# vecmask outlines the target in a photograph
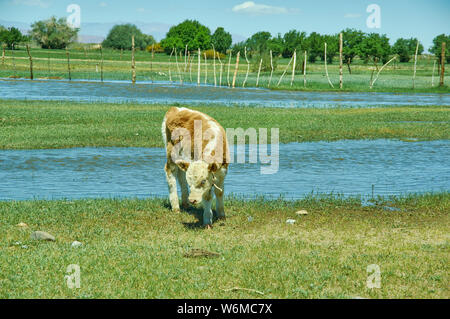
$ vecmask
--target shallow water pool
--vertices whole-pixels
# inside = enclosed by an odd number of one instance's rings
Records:
[[[234,193],[250,198],[260,195],[272,198],[282,195],[286,198],[301,198],[311,193],[339,193],[345,195],[379,195],[395,195],[450,190],[450,141],[410,142],[380,139],[371,141],[367,140],[326,142],[293,143],[280,145],[278,173],[268,175],[260,175],[261,163],[231,164],[225,185],[226,194]],[[165,159],[164,150],[160,148],[75,148],[71,149],[37,150],[0,150],[0,200],[57,199],[132,197],[144,198],[152,196],[167,196],[167,186],[163,170]]]

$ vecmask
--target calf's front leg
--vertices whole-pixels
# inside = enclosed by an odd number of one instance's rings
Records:
[[[172,164],[166,163],[165,167],[166,179],[168,184],[169,194],[169,198],[171,206],[173,212],[179,212],[180,210],[178,196],[177,191],[176,176],[178,168],[175,164]]]
[[[216,198],[216,207],[217,217],[220,219],[225,219],[224,202],[223,198],[224,192],[224,185],[223,178],[222,180],[217,182],[217,186],[220,187],[220,190],[216,188],[215,187],[214,191]]]
[[[183,209],[187,209],[189,208],[189,204],[188,197],[189,196],[188,185],[186,178],[186,174],[182,169],[178,169],[177,177],[178,182],[180,185],[182,196],[182,205]]]
[[[211,228],[212,223],[213,213],[211,208],[212,204],[212,190],[205,196],[204,196],[202,200],[204,208],[203,215],[203,225],[207,227],[207,228]]]

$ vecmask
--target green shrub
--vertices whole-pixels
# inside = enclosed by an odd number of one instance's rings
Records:
[[[264,72],[269,72],[272,70],[271,63],[270,55],[269,53],[265,53],[261,56],[259,55],[254,57],[254,61],[252,65],[252,71],[254,72],[258,72],[259,66],[262,57],[261,71]],[[272,58],[273,69],[276,70],[277,66],[277,58],[273,57]]]
[[[206,58],[209,59],[213,59],[214,57],[214,53],[215,51],[216,58],[217,60],[220,56],[221,61],[222,60],[225,58],[225,54],[221,53],[218,52],[211,49],[204,51],[202,55],[203,57],[203,54],[206,54]]]

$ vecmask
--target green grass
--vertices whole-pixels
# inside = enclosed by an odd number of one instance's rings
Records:
[[[423,92],[450,93],[449,84],[450,76],[445,76],[445,87],[439,87],[439,77],[436,65],[434,73],[434,88],[432,84],[433,62],[430,56],[420,56],[417,63],[415,89],[412,88],[413,62],[390,64],[383,70],[373,88],[369,90],[369,83],[375,66],[365,64],[360,60],[356,59],[352,65],[352,75],[344,65],[344,91]],[[184,57],[178,60],[178,70],[173,56],[171,60],[167,54],[156,54],[152,60],[150,53],[143,51],[136,51],[136,63],[137,81],[180,81],[197,83],[197,58],[192,65],[192,73],[188,64],[185,70]],[[305,89],[301,72],[297,70],[293,85],[291,86],[291,70],[290,68],[278,87],[277,84],[290,59],[283,58],[278,60],[277,67],[273,75],[270,88],[288,90],[321,91],[339,91],[339,74],[338,61],[328,65],[328,71],[335,88],[331,88],[325,76],[324,61],[319,61],[307,64],[307,84]],[[54,50],[32,49],[34,78],[45,78],[54,77],[64,79],[68,79],[67,60],[65,50]],[[100,80],[100,50],[89,50],[85,52],[81,49],[70,49],[71,69],[71,75],[72,79]],[[126,80],[131,81],[131,51],[125,51],[121,57],[119,50],[104,49],[104,79],[113,80]],[[6,50],[5,58],[0,65],[0,77],[29,77],[29,61],[25,48],[16,51]],[[201,84],[205,84],[205,77],[208,84],[214,84],[213,63],[212,59],[207,61],[207,77],[205,73],[205,64],[202,58],[200,80]],[[223,65],[222,85],[228,85],[232,80],[236,58],[232,58],[229,80],[227,80],[228,62],[228,57],[222,60]],[[247,64],[245,60],[241,58],[236,83],[236,87],[242,87],[246,78]],[[258,62],[250,59],[250,71],[245,87],[255,87],[257,80],[257,72],[253,70],[252,65]],[[259,87],[269,87],[270,72],[262,72],[259,82]],[[216,59],[216,84],[219,85],[220,66]]]
[[[88,146],[147,147],[163,147],[161,132],[161,123],[168,106],[162,105],[85,103],[0,100],[0,149],[32,149],[82,147]],[[433,140],[450,138],[450,107],[443,106],[421,107],[343,108],[317,109],[290,109],[247,107],[207,106],[191,107],[215,117],[224,128],[280,128],[280,143],[315,141],[331,141],[343,139],[370,139],[387,138]]]
[[[199,227],[197,211],[171,213],[166,200],[154,199],[45,201],[0,202],[0,298],[352,298],[356,297],[377,298],[449,298],[449,213],[450,193],[424,195],[410,195],[402,198],[378,199],[375,207],[362,207],[358,198],[312,197],[298,201],[268,200],[243,201],[235,198],[226,199],[227,220],[216,222],[211,231]],[[81,289],[69,289],[64,279],[69,264],[78,264],[81,269]],[[379,265],[381,272],[381,289],[370,289],[366,287],[367,274],[366,267],[371,264]],[[191,249],[203,249],[221,254],[218,258],[187,258],[182,255]],[[30,233],[35,230],[47,231],[56,237],[56,242],[41,242],[30,240]],[[241,290],[230,292],[222,290],[233,287],[255,289],[264,293],[264,296]],[[390,205],[402,209],[395,212],[383,210],[383,205]],[[294,214],[297,209],[307,209],[309,214],[303,217]],[[71,248],[73,240],[83,242],[81,247]],[[294,225],[286,224],[288,218],[297,219]],[[15,226],[21,222],[28,224],[29,229]]]

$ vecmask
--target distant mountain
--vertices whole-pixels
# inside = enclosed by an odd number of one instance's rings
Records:
[[[99,43],[103,41],[112,27],[117,24],[124,24],[129,22],[94,23],[93,23],[88,22],[81,24],[78,41],[84,43]],[[133,22],[143,33],[152,35],[157,41],[159,41],[164,38],[172,25],[155,22]],[[7,27],[11,27],[13,26],[17,28],[23,33],[27,33],[31,29],[30,24],[14,21],[0,20],[0,25]],[[242,41],[246,39],[244,36],[232,34],[233,42],[234,43]]]

